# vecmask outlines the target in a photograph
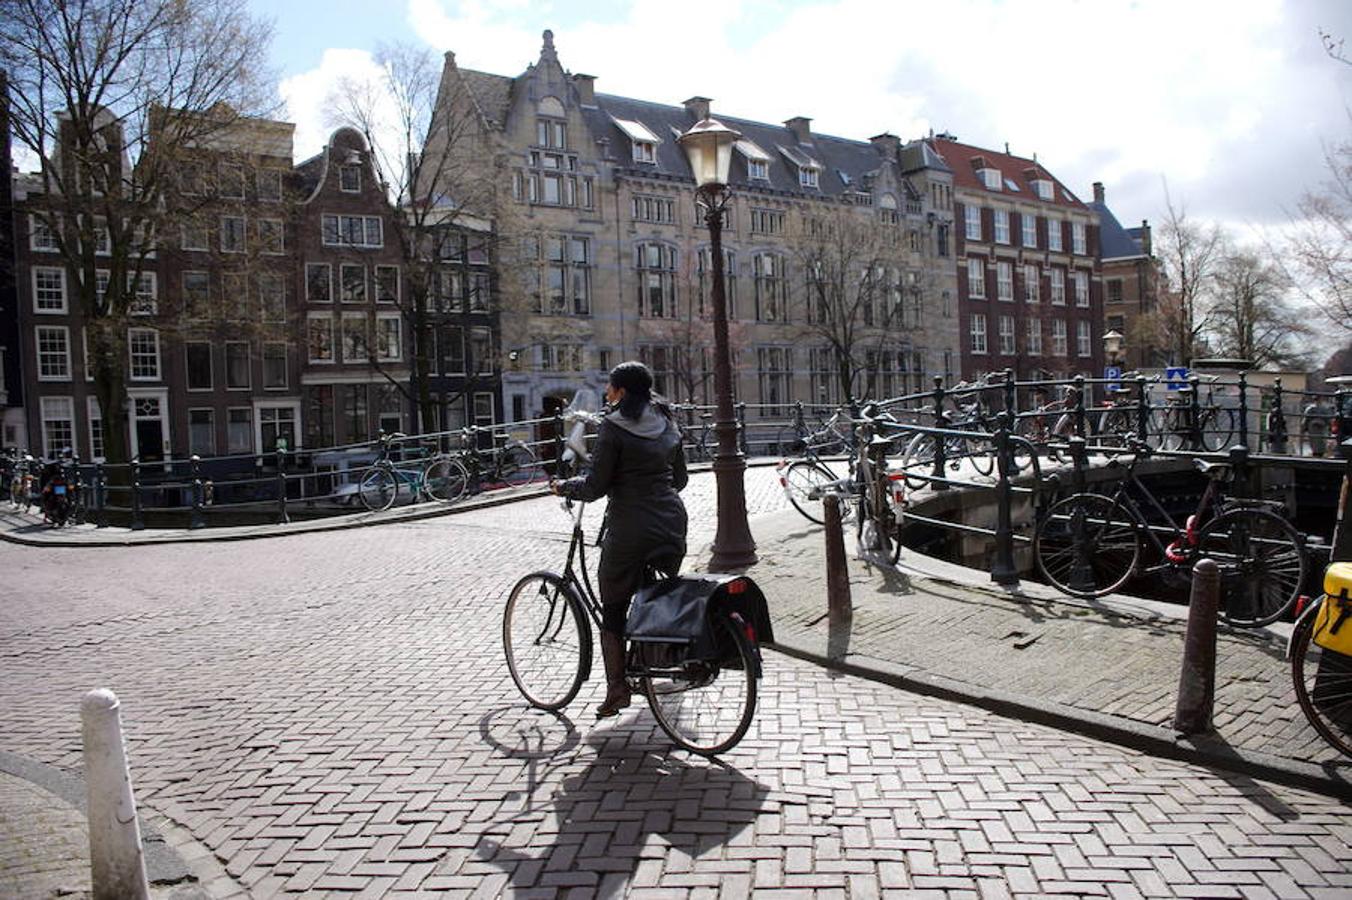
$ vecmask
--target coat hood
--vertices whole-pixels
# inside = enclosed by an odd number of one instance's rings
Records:
[[[630,419],[620,414],[618,410],[612,412],[606,416],[606,420],[638,437],[651,439],[659,437],[664,433],[670,421],[667,417],[658,411],[652,404],[647,404],[638,420]]]

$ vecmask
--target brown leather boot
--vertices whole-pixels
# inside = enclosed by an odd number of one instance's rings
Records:
[[[624,643],[621,636],[602,630],[600,637],[600,642],[607,684],[607,691],[605,699],[595,712],[598,719],[615,716],[622,709],[630,705],[632,699],[630,690],[624,676]]]

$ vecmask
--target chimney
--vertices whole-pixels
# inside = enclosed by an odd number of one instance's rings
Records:
[[[900,139],[896,136],[885,132],[869,139],[871,143],[881,156],[890,159],[894,159],[899,156],[900,146]]]
[[[579,73],[572,76],[573,83],[577,91],[580,105],[589,108],[596,108],[596,104],[594,88],[595,76]]]
[[[444,55],[444,60],[447,67],[451,68],[455,68],[456,63],[455,58],[455,52],[447,50]]]
[[[1093,190],[1094,202],[1101,205],[1105,204],[1105,191],[1103,183],[1095,181],[1092,186]]]
[[[1153,256],[1151,229],[1148,220],[1143,218],[1141,228],[1141,245],[1142,253],[1147,256]]]
[[[710,114],[710,105],[712,101],[708,98],[698,96],[694,96],[684,101],[683,106],[693,117],[697,122],[709,118]]]
[[[810,129],[811,118],[798,116],[790,119],[783,123],[795,136],[798,143],[803,144],[812,144],[812,137]]]

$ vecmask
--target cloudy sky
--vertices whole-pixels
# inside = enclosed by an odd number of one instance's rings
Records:
[[[259,12],[277,18],[275,53],[287,115],[297,123],[297,157],[317,152],[328,133],[321,108],[333,81],[368,64],[370,51],[381,41],[418,41],[437,51],[453,50],[460,66],[515,76],[538,57],[542,29],[551,28],[564,67],[597,76],[598,91],[675,104],[694,94],[713,97],[715,113],[773,122],[805,114],[818,132],[860,139],[888,130],[907,139],[946,129],[966,142],[1037,157],[1082,197],[1096,180],[1106,184],[1109,204],[1124,224],[1161,219],[1165,183],[1191,214],[1249,232],[1281,223],[1301,191],[1321,181],[1322,145],[1352,137],[1352,67],[1329,59],[1320,42],[1319,29],[1346,37],[1352,59],[1352,3],[1347,0],[949,0],[683,0],[406,0],[402,3],[294,0],[279,11],[270,0],[253,0]]]

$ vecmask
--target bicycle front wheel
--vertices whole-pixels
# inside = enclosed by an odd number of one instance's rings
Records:
[[[810,521],[819,524],[824,524],[824,505],[822,497],[819,493],[815,498],[809,495],[816,488],[819,492],[823,487],[836,481],[836,476],[825,466],[817,462],[809,460],[799,460],[790,464],[783,473],[785,491],[790,502],[797,511]],[[848,504],[841,504],[842,517],[848,512]]]
[[[1234,410],[1221,407],[1213,407],[1204,410],[1200,415],[1199,428],[1202,446],[1206,451],[1217,452],[1227,449],[1236,436],[1238,417]]]
[[[515,444],[505,448],[502,453],[499,472],[503,481],[507,484],[513,486],[528,484],[541,477],[543,472],[533,451],[523,444]]]
[[[536,708],[559,710],[575,698],[590,668],[591,654],[591,636],[580,601],[564,579],[552,573],[538,572],[523,577],[513,588],[506,603],[503,621],[503,645],[511,677],[526,700]]]
[[[1291,660],[1293,684],[1300,708],[1319,734],[1342,754],[1352,757],[1352,657],[1322,648],[1312,640],[1317,613],[1312,611],[1297,624],[1291,639]]]
[[[909,443],[904,453],[902,461],[906,485],[914,490],[930,486],[931,482],[927,476],[931,476],[937,443],[936,439],[932,434],[922,433],[916,435]]]
[[[701,755],[712,756],[734,747],[749,730],[756,704],[758,662],[749,640],[735,621],[727,615],[717,615],[710,625],[724,658],[718,662],[694,661],[643,678],[643,688],[654,716],[662,729],[678,746]]]
[[[896,523],[889,504],[885,500],[879,505],[872,496],[879,488],[874,486],[866,489],[863,495],[857,498],[857,540],[861,550],[874,552],[894,565],[899,556]]]
[[[996,464],[992,441],[966,440],[963,443],[963,453],[972,460],[973,469],[980,475],[989,476],[994,473]]]
[[[443,457],[430,463],[424,473],[424,488],[429,496],[442,503],[451,503],[461,498],[464,494],[468,485],[469,477],[467,472],[461,464],[451,458]]]
[[[802,433],[795,425],[790,424],[780,428],[776,437],[776,449],[782,456],[794,456],[802,454],[806,446]]]
[[[1306,576],[1307,562],[1299,534],[1286,520],[1266,509],[1241,507],[1222,513],[1202,528],[1194,558],[1211,557],[1220,569],[1222,596],[1221,616],[1230,624],[1239,627],[1257,627],[1269,624],[1282,617],[1296,601]]]
[[[1076,494],[1059,501],[1051,506],[1035,532],[1034,553],[1039,570],[1048,583],[1070,596],[1092,598],[1111,593],[1123,585],[1134,573],[1141,551],[1140,539],[1134,517],[1110,498],[1095,494]]]
[[[398,481],[392,469],[382,466],[376,466],[367,470],[360,476],[358,484],[358,495],[363,506],[370,511],[382,511],[390,508],[394,503],[398,490]]]

